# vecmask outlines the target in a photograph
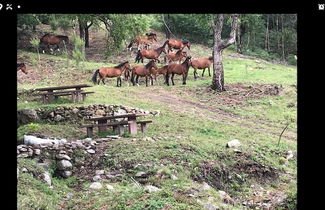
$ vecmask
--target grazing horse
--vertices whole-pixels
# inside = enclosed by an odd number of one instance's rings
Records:
[[[185,51],[179,50],[175,53],[171,53],[173,52],[168,53],[164,58],[164,61],[166,64],[168,59],[169,63],[172,61],[178,61],[180,63],[183,58],[186,57],[187,57],[187,53]]]
[[[210,67],[213,62],[213,58],[212,56],[208,58],[202,58],[194,60],[191,61],[191,65],[194,69],[194,79],[197,79],[197,69],[203,69],[202,76],[203,78],[206,67],[207,69],[208,67],[209,76],[211,76],[210,73]]]
[[[148,49],[149,45],[152,44],[153,41],[156,41],[157,43],[157,35],[154,33],[146,33],[146,37],[140,36],[136,36],[136,38],[130,42],[130,43],[127,48],[130,50],[132,49],[133,44],[137,44],[138,49],[139,49],[141,44],[144,45],[144,49]]]
[[[134,66],[131,71],[132,71],[131,79],[131,83],[132,82],[134,86],[136,81],[137,84],[138,84],[138,80],[139,76],[141,77],[145,77],[146,79],[146,86],[148,86],[148,76],[151,80],[151,85],[153,85],[153,80],[152,75],[154,71],[155,70],[159,67],[156,66],[155,60],[151,60],[149,63],[144,66]],[[135,75],[136,76],[136,80],[135,82],[134,79]]]
[[[103,67],[96,70],[92,78],[93,83],[96,84],[96,81],[99,86],[100,80],[102,80],[102,83],[105,84],[104,80],[106,77],[110,78],[117,77],[117,86],[121,86],[122,80],[121,78],[124,71],[124,80],[126,81],[128,78],[129,72],[127,71],[131,69],[128,61],[126,61],[114,67]],[[99,78],[97,82],[97,75],[98,73],[100,78]]]
[[[190,51],[190,45],[191,45],[189,41],[187,40],[181,40],[183,41],[172,39],[167,40],[168,42],[168,54],[171,50],[172,52],[173,47],[174,49],[183,50],[186,46]]]
[[[17,71],[21,70],[23,73],[27,74],[28,72],[27,73],[27,68],[25,64],[23,63],[17,63]]]
[[[159,62],[158,58],[163,51],[166,55],[166,51],[165,47],[168,41],[166,41],[162,46],[156,49],[152,50],[138,50],[137,56],[136,57],[135,62],[139,63],[141,59],[142,64],[144,58],[157,60]]]
[[[186,85],[186,80],[191,63],[191,56],[188,56],[182,64],[178,64],[174,63],[168,65],[167,69],[166,80],[167,85],[169,86],[169,75],[172,74],[171,79],[173,85],[175,85],[173,79],[175,74],[182,75],[183,77],[183,85]]]
[[[68,36],[61,35],[45,34],[44,36],[40,38],[40,43],[43,44],[45,44],[48,48],[50,44],[51,45],[56,45],[56,49],[59,49],[59,45],[63,40],[65,43],[69,43],[69,39]],[[50,49],[52,50],[51,47]]]

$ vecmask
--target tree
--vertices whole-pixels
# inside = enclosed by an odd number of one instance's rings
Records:
[[[89,47],[89,28],[94,24],[98,22],[98,20],[96,16],[95,15],[87,14],[79,14],[81,15],[77,15],[79,28],[79,32],[80,39],[84,41],[85,45],[85,47]]]
[[[232,15],[232,20],[231,27],[230,36],[228,39],[224,40],[221,39],[221,35],[223,26],[224,18],[224,14],[220,14],[215,16],[215,18],[213,22],[214,38],[213,49],[213,72],[212,85],[212,89],[218,91],[218,92],[225,91],[224,84],[224,73],[222,61],[222,54],[223,50],[235,42],[236,36],[237,23],[238,15],[236,14]]]

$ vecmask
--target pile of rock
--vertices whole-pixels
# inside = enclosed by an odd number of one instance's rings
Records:
[[[17,111],[17,122],[18,126],[29,123],[34,122],[38,122],[42,121],[49,122],[66,122],[70,121],[80,123],[81,119],[93,117],[117,115],[129,113],[142,113],[154,116],[161,114],[159,110],[155,111],[150,111],[138,108],[133,108],[121,105],[112,105],[94,104],[91,105],[73,106],[47,107],[45,108],[29,109],[23,109]]]

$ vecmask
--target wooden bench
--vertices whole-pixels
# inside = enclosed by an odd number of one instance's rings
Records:
[[[86,95],[89,94],[96,93],[92,91],[87,91],[89,92],[81,92],[82,96],[82,100],[85,100],[86,99]]]
[[[53,98],[58,99],[59,96],[68,96],[70,95],[73,102],[77,101],[81,101],[80,100],[75,98],[75,95],[76,97],[77,93],[80,93],[82,97],[82,100],[84,100],[86,99],[86,95],[89,94],[96,93],[92,91],[86,92],[81,91],[83,90],[72,90],[70,91],[63,91],[48,93],[39,93],[34,95],[38,96],[36,95],[42,96],[42,98],[43,102],[47,102],[49,99],[46,97],[55,97]]]
[[[92,137],[93,135],[93,129],[94,127],[98,127],[99,131],[101,130],[105,130],[102,128],[105,128],[109,126],[112,126],[114,131],[118,133],[119,135],[123,135],[124,133],[124,127],[125,125],[129,125],[130,122],[128,121],[121,121],[119,122],[112,122],[100,124],[88,124],[80,126],[82,127],[86,127],[87,129],[87,137]],[[141,132],[145,132],[147,129],[147,124],[154,122],[151,120],[148,120],[144,121],[138,121],[135,123],[140,124],[141,128]]]

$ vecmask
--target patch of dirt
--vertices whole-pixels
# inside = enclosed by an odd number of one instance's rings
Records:
[[[281,95],[283,87],[275,84],[253,84],[248,86],[241,83],[235,83],[227,86],[228,91],[218,93],[214,98],[210,95],[217,94],[208,88],[198,89],[198,92],[193,93],[193,91],[183,88],[176,91],[168,92],[160,87],[154,87],[146,93],[147,97],[160,103],[164,103],[173,110],[181,112],[189,112],[201,117],[212,119],[216,121],[243,127],[260,132],[268,133],[278,137],[283,129],[284,125],[280,124],[277,125],[269,123],[263,119],[259,120],[241,116],[222,109],[215,106],[207,105],[207,101],[201,102],[196,102],[187,98],[204,98],[204,94],[209,96],[205,98],[213,98],[213,104],[219,105],[218,104],[230,106],[242,104],[248,99],[265,97],[267,95]],[[291,140],[296,140],[296,132],[287,130],[282,137]],[[212,112],[209,114],[202,111],[207,111]],[[279,133],[272,131],[274,130],[279,130]],[[140,93],[133,91],[135,95]],[[181,91],[181,97],[177,91]],[[261,127],[263,126],[267,126],[269,128]]]

